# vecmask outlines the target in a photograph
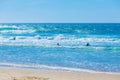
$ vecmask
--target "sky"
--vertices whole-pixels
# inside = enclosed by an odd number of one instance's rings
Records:
[[[120,23],[120,0],[0,0],[0,23]]]

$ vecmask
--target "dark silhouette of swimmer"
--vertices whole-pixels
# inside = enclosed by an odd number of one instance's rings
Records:
[[[58,44],[57,42],[57,46],[60,46],[59,42]]]
[[[90,46],[89,42],[88,44],[87,42],[86,46]]]
[[[38,37],[38,39],[41,39],[41,37]]]
[[[10,40],[16,40],[16,37],[11,37]]]
[[[16,40],[15,36],[14,38],[13,36],[13,40]]]
[[[41,39],[42,38],[38,35],[34,37],[37,39]]]

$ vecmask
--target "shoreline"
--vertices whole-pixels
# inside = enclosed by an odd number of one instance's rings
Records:
[[[101,73],[96,73],[80,72],[70,72],[54,71],[38,70],[25,69],[11,68],[4,68],[6,67],[2,68],[0,66],[0,79],[3,80],[120,80],[120,72],[119,74],[115,74]]]
[[[23,69],[27,70],[25,69],[30,70],[39,70],[43,71],[41,70],[45,71],[49,71],[62,72],[71,72],[84,73],[99,73],[112,74],[120,74],[120,72],[116,72],[112,71],[114,72],[111,72],[107,71],[109,72],[105,71],[97,71],[88,69],[76,68],[63,67],[55,66],[39,65],[37,65],[31,64],[33,65],[21,64],[7,63],[0,63],[0,68],[4,68],[17,69]]]
[[[82,73],[99,73],[112,74],[120,74],[120,72],[113,72],[115,71],[111,72],[107,71],[109,72],[105,71],[97,71],[88,69],[76,68],[64,67],[54,66],[40,65],[36,65],[32,64],[32,65],[25,64],[21,64],[7,63],[0,63],[0,68],[4,68],[15,69],[21,69],[25,70],[23,69],[28,70],[34,70],[47,71],[61,72],[69,72]]]

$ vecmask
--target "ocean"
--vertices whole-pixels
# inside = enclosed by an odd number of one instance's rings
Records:
[[[63,71],[92,72],[111,72],[120,73],[120,24],[118,23],[1,23],[0,26],[0,67],[22,68],[34,69],[47,70]]]

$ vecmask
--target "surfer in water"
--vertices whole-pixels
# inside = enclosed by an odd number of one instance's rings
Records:
[[[9,39],[11,40],[16,40],[16,37],[12,37],[12,38]]]
[[[86,46],[90,46],[89,42],[88,44],[87,42]]]
[[[14,38],[13,36],[13,40],[16,40],[15,36]]]
[[[59,42],[58,44],[57,42],[57,46],[60,46]]]

